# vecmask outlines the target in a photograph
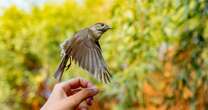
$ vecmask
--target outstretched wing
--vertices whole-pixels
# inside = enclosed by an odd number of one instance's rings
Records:
[[[101,47],[100,49],[98,41],[97,43],[88,38],[85,39],[79,42],[72,46],[72,50],[70,55],[75,62],[77,64],[85,70],[86,70],[91,74],[97,79],[102,81],[106,83],[110,82],[111,75],[108,70],[101,52]]]

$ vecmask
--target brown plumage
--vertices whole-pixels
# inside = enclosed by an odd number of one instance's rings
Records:
[[[98,40],[102,35],[105,32],[109,29],[112,28],[107,25],[103,23],[97,23],[97,24],[90,26],[92,27],[86,28],[84,29],[75,34],[72,38],[67,40],[61,45],[62,51],[62,59],[60,65],[59,65],[57,70],[54,75],[56,79],[60,81],[65,68],[68,69],[71,64],[71,59],[75,61],[75,63],[85,70],[86,70],[91,74],[97,79],[102,81],[106,83],[110,82],[111,74],[110,74],[101,52],[101,48]],[[68,60],[70,60],[70,61],[69,65],[67,65]]]

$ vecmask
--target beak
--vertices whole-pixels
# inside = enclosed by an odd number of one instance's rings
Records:
[[[110,29],[112,29],[112,27],[110,26],[106,26],[104,30],[106,31]]]
[[[112,29],[112,27],[107,25],[100,31],[105,32],[110,29]]]
[[[107,29],[112,29],[112,27],[110,26],[108,26]]]

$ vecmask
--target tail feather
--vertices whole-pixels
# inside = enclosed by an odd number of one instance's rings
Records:
[[[67,60],[68,62],[69,56],[68,55],[64,55],[61,61],[61,62],[58,67],[54,75],[55,78],[59,81],[61,81],[62,76],[65,68],[67,64]]]

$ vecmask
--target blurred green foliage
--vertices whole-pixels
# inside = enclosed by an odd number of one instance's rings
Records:
[[[64,75],[64,80],[74,77],[80,76],[92,81],[103,91],[98,97],[95,109],[112,109],[117,110],[136,109],[138,108],[151,110],[158,109],[179,109],[184,110],[188,109],[195,110],[203,110],[208,109],[208,48],[207,44],[208,40],[208,4],[207,0],[138,0],[84,0],[81,4],[73,0],[69,0],[59,4],[47,2],[42,7],[33,6],[30,12],[25,11],[15,6],[5,9],[0,17],[0,69],[0,109],[8,110],[17,109],[38,109],[45,101],[44,96],[54,83],[53,74],[60,60],[60,55],[59,44],[67,38],[72,36],[76,31],[100,21],[111,25],[114,29],[106,33],[101,39],[101,45],[104,57],[113,75],[112,83],[108,85],[101,84],[74,64]]]

